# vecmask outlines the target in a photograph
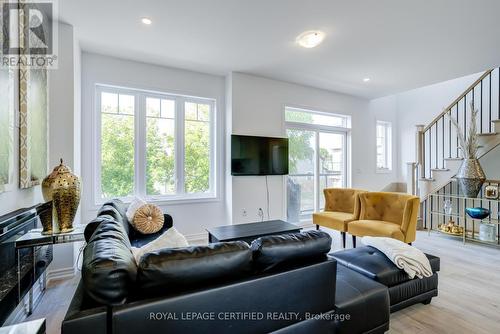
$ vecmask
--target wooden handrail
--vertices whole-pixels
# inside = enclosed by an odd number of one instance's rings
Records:
[[[452,107],[458,103],[461,99],[469,93],[485,78],[495,69],[491,69],[491,70],[486,71],[473,83],[457,98],[435,118],[434,118],[432,122],[424,128],[423,132],[425,132],[428,130],[441,119],[444,115],[450,111]]]

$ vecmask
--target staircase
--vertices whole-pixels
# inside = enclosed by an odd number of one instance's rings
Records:
[[[462,129],[467,129],[471,121],[470,103],[472,102],[475,109],[479,110],[477,124],[480,146],[479,158],[483,157],[500,144],[500,69],[496,68],[485,72],[427,126],[417,125],[417,138],[416,142],[417,162],[408,164],[409,177],[407,189],[411,192],[420,196],[422,202],[426,200],[428,195],[446,186],[457,172],[463,160],[458,148],[458,136],[449,118],[450,116],[456,119]]]

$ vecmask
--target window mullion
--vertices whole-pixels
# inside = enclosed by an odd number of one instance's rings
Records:
[[[184,171],[185,151],[185,127],[184,123],[185,117],[185,98],[176,98],[176,113],[175,117],[176,121],[175,130],[175,163],[176,185],[176,192],[179,194],[185,194],[185,175]]]
[[[146,195],[146,129],[146,119],[145,96],[142,94],[137,94],[135,106],[136,106],[135,114],[136,126],[136,134],[135,147],[136,151],[135,158],[136,158],[135,165],[135,194],[144,198]]]
[[[314,169],[314,195],[315,193],[314,200],[314,209],[316,212],[320,210],[319,206],[320,200],[319,201],[320,191],[320,159],[319,150],[320,146],[319,139],[319,131],[315,131],[314,133],[315,139],[315,151],[314,156],[315,160]]]

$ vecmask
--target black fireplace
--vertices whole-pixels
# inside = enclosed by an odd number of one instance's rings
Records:
[[[39,215],[45,213],[49,208],[43,204],[29,208],[17,210],[0,217],[0,324],[3,324],[10,314],[32,287],[36,281],[44,272],[52,260],[52,245],[34,248],[24,248],[20,250],[19,255],[21,265],[20,286],[18,283],[18,259],[15,248],[15,241],[21,236],[32,229],[38,227],[39,223]]]

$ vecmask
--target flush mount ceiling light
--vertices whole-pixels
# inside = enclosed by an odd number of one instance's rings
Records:
[[[151,19],[147,17],[143,17],[142,19],[141,17],[141,22],[146,25],[150,25],[152,24],[152,20]]]
[[[369,82],[370,80],[370,78],[366,77],[368,78],[364,78],[363,81],[364,82]]]
[[[317,46],[324,40],[325,34],[324,32],[320,31],[306,31],[301,34],[296,38],[296,42],[301,46],[305,48],[313,48]]]

